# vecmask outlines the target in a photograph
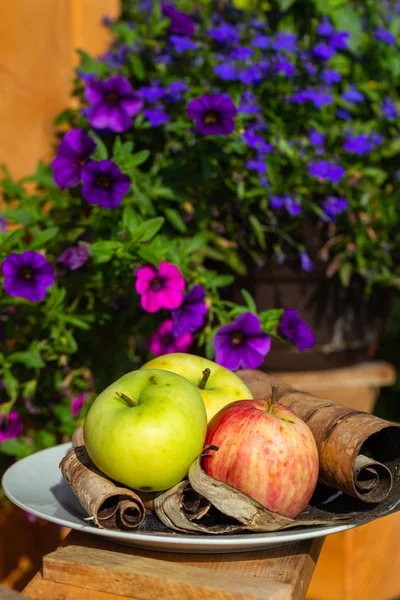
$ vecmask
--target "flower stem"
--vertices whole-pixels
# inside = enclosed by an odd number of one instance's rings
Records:
[[[212,371],[208,368],[206,368],[202,373],[202,378],[198,386],[199,389],[205,389],[205,387],[210,376],[211,372]]]
[[[116,394],[117,396],[125,401],[132,407],[138,406],[137,405],[138,403],[125,394],[117,391]]]
[[[279,386],[276,384],[272,384],[271,387],[272,392],[271,394],[271,398],[269,401],[268,411],[269,413],[273,413],[274,411],[275,405],[278,400],[279,390]]]

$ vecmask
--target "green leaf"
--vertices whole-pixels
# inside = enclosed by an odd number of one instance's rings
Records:
[[[266,249],[266,245],[265,236],[263,228],[261,224],[255,215],[251,214],[249,217],[249,220],[256,237],[258,243],[261,249]]]
[[[18,242],[19,242],[23,234],[24,233],[22,229],[18,229],[9,232],[8,231],[4,237],[0,236],[1,242],[1,247],[3,248],[7,248],[12,246]]]
[[[96,148],[95,152],[91,155],[91,159],[94,160],[104,160],[108,159],[108,151],[106,146],[100,137],[91,130],[90,132],[90,136],[92,137],[96,144]]]
[[[232,284],[234,280],[234,276],[232,275],[218,275],[214,278],[212,278],[212,285],[217,288],[220,287],[225,287]]]
[[[132,70],[136,78],[140,81],[141,81],[145,78],[146,74],[145,68],[143,63],[140,57],[136,54],[132,54],[131,56],[130,54],[129,60]]]
[[[4,366],[2,376],[4,386],[7,393],[9,397],[12,401],[15,401],[18,395],[19,383],[15,376],[13,375],[11,371],[8,367]]]
[[[287,11],[296,1],[297,0],[278,0],[278,5],[280,10],[283,12]]]
[[[213,342],[216,334],[219,328],[220,327],[217,327],[212,330],[208,335],[208,337],[205,348],[206,357],[211,360],[214,358],[215,351],[214,349]]]
[[[35,249],[43,247],[48,242],[56,236],[59,231],[59,227],[53,226],[35,235],[30,245],[30,249]]]
[[[10,456],[14,456],[18,459],[24,458],[26,456],[30,454],[30,450],[25,443],[16,439],[6,440],[0,444],[0,453]]]
[[[165,215],[167,219],[175,229],[184,234],[187,230],[186,224],[185,224],[180,215],[176,210],[171,208],[167,208],[166,210],[165,208]]]
[[[343,263],[339,269],[339,277],[341,281],[342,284],[345,288],[349,286],[353,268],[351,264],[347,263]]]
[[[108,240],[92,243],[89,248],[89,252],[93,257],[97,265],[111,260],[117,250],[123,247],[122,243],[118,241]]]
[[[150,151],[146,149],[144,149],[132,155],[130,158],[129,166],[137,167],[138,166],[144,163],[148,159],[150,155]]]
[[[256,304],[250,293],[245,289],[241,289],[241,293],[244,299],[246,304],[250,311],[251,312],[255,314],[257,313],[257,309]]]
[[[91,73],[101,75],[105,72],[106,66],[105,64],[98,61],[94,59],[87,53],[81,49],[77,49],[76,51],[78,55],[79,55],[81,59],[81,63],[77,69],[78,72],[85,73]]]
[[[138,225],[138,218],[136,213],[131,205],[128,204],[123,207],[122,226],[123,230],[128,230],[131,234],[135,230]]]
[[[44,368],[45,364],[41,357],[40,352],[36,349],[30,349],[32,350],[15,352],[8,356],[8,360],[13,363],[20,363],[24,364],[28,368]]]
[[[164,217],[155,217],[157,218],[150,219],[138,225],[132,233],[131,231],[132,238],[132,242],[145,242],[149,240],[155,236],[164,224]]]

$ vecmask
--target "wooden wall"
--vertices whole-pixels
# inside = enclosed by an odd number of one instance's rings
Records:
[[[73,69],[77,62],[76,48],[81,48],[93,54],[99,54],[105,50],[109,41],[109,32],[100,22],[104,14],[115,18],[119,12],[120,0],[12,0],[8,2],[2,0],[0,11],[0,163],[6,163],[14,177],[25,176],[34,170],[39,159],[49,160],[54,154],[54,130],[53,121],[56,115],[68,106]]]

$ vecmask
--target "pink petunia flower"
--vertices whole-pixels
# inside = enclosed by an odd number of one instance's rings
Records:
[[[148,312],[153,313],[162,308],[173,310],[179,307],[183,300],[183,290],[185,286],[185,281],[179,270],[175,265],[162,261],[161,260],[159,269],[151,265],[143,267],[137,271],[135,289],[141,296],[141,305],[144,310]]]
[[[187,352],[193,340],[193,336],[189,333],[186,333],[178,337],[173,337],[174,321],[172,320],[167,320],[162,322],[158,330],[151,335],[149,342],[149,349],[156,356],[160,356],[166,354],[178,352]]]
[[[82,393],[75,397],[71,402],[71,403],[70,407],[73,418],[77,418],[86,400],[90,395],[90,392],[82,392]]]

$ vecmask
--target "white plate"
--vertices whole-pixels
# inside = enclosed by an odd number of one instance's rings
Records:
[[[5,473],[2,482],[5,493],[12,502],[24,510],[48,521],[77,530],[100,536],[122,544],[163,551],[208,553],[237,552],[264,549],[345,531],[358,525],[322,526],[298,528],[291,531],[284,531],[269,533],[213,536],[207,535],[147,532],[143,531],[117,532],[100,529],[84,520],[88,516],[63,478],[58,464],[71,447],[69,442],[36,453],[13,464]]]

